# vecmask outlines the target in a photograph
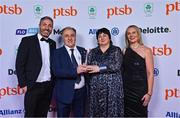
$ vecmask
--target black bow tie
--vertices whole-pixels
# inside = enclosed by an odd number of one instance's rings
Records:
[[[42,38],[39,40],[47,42],[48,43],[49,43],[49,39]]]

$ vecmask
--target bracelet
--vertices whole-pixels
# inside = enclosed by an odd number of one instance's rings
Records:
[[[146,94],[149,95],[151,98],[152,95],[148,93]]]

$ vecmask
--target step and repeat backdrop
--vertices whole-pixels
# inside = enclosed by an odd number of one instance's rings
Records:
[[[70,26],[76,28],[77,32],[77,44],[86,48],[88,50],[97,46],[97,41],[95,37],[96,30],[103,27],[108,28],[111,32],[113,43],[122,49],[125,47],[124,36],[126,28],[130,25],[134,24],[140,27],[142,33],[144,44],[151,48],[154,56],[154,74],[155,78],[154,85],[154,89],[151,101],[149,105],[149,117],[165,117],[180,118],[180,43],[180,0],[105,0],[34,0],[30,1],[20,0],[1,0],[0,3],[0,117],[20,117],[24,116],[24,110],[23,101],[25,92],[18,86],[15,67],[15,62],[18,46],[22,37],[35,34],[38,32],[38,26],[40,18],[44,16],[49,16],[53,18],[54,22],[54,28],[51,37],[53,39],[57,42],[58,47],[62,46],[62,40],[60,37],[60,31],[63,27]],[[52,102],[48,116],[56,116],[56,110],[55,103],[52,99]]]

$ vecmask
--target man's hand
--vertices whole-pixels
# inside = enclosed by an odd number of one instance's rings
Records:
[[[86,65],[84,64],[82,65],[78,65],[77,70],[78,75],[79,74],[87,72]]]

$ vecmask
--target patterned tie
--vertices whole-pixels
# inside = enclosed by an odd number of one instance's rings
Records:
[[[75,58],[74,53],[74,49],[70,49],[71,51],[71,60],[74,67],[77,68],[78,66],[78,64]],[[81,77],[79,75],[76,79],[76,83],[79,83],[81,81]]]

